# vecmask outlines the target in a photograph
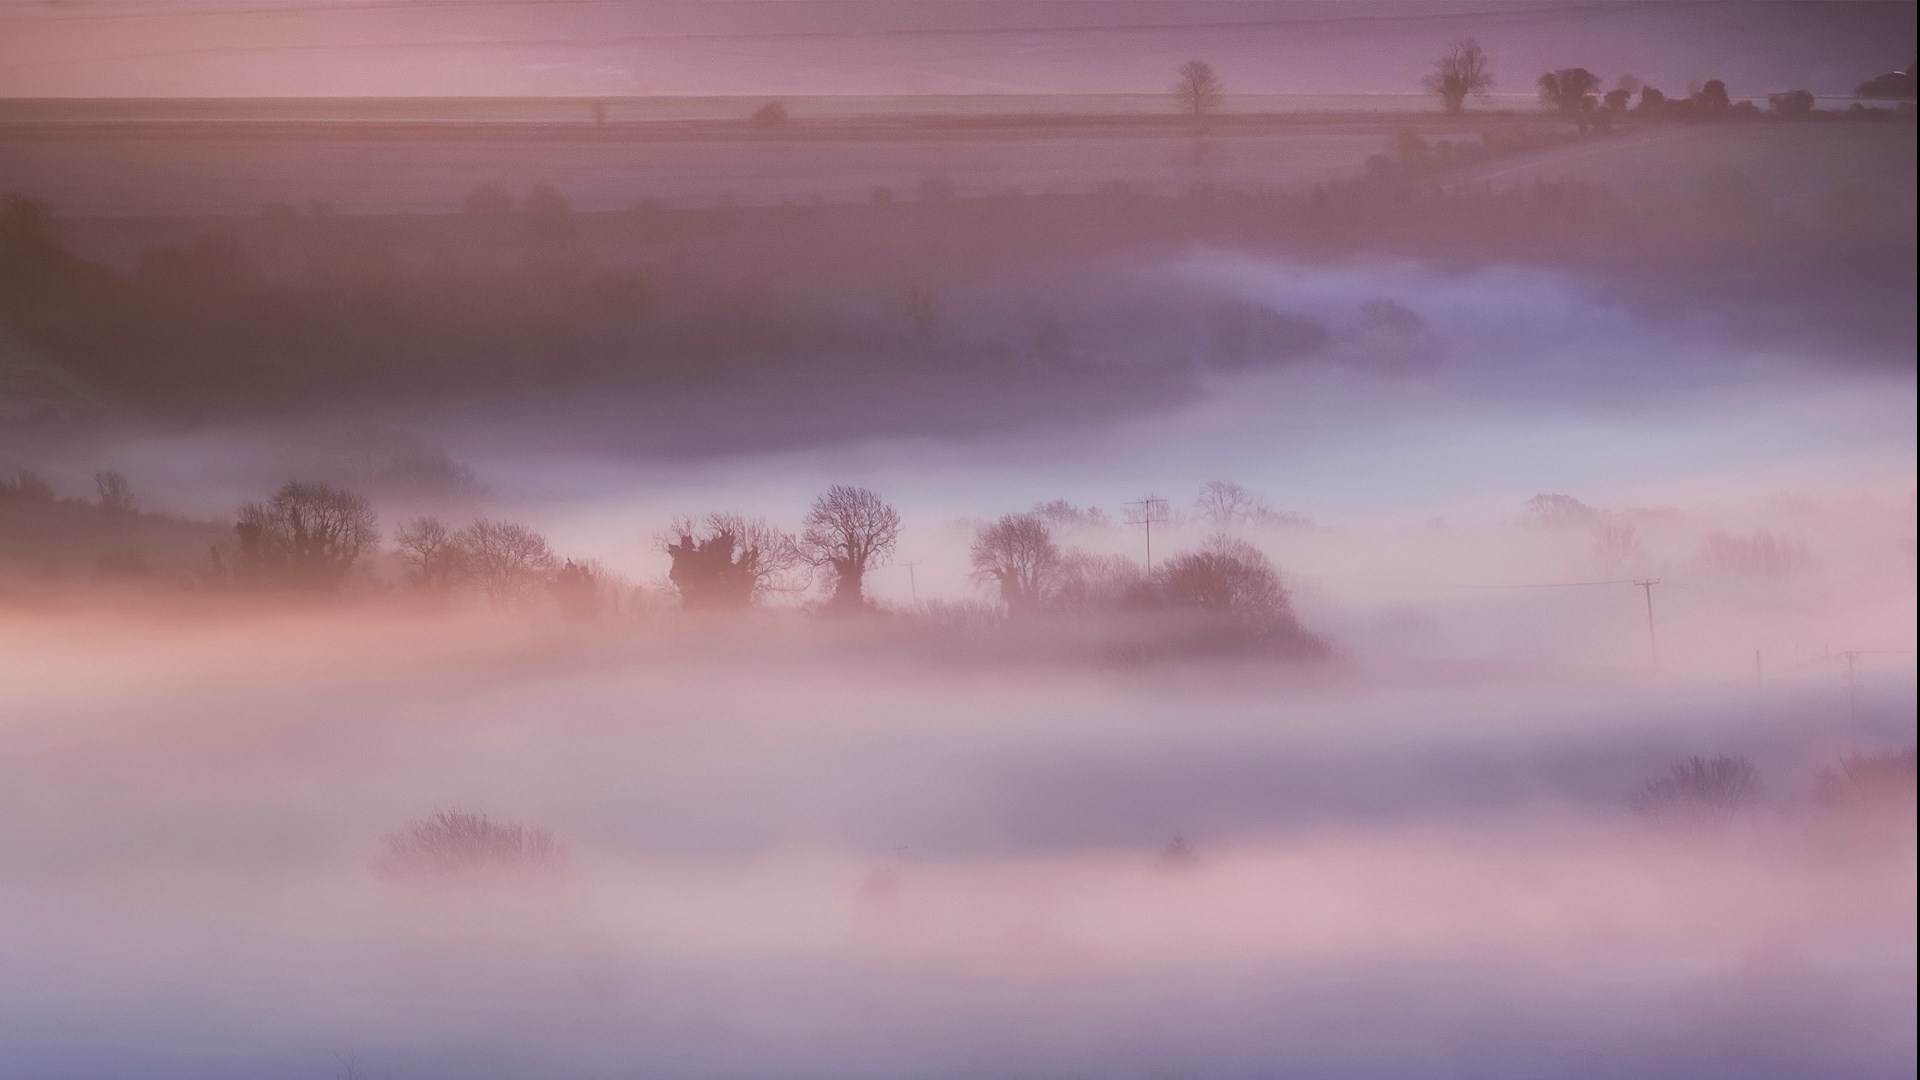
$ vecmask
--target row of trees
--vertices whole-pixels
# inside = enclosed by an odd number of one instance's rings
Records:
[[[1079,615],[1178,614],[1195,617],[1236,643],[1311,640],[1295,623],[1287,590],[1272,562],[1253,545],[1221,532],[1197,549],[1165,559],[1149,573],[1129,559],[1065,548],[1055,534],[1063,503],[1001,517],[979,528],[970,549],[974,579],[992,590],[1013,618],[1048,612]],[[894,555],[903,525],[898,511],[870,489],[836,484],[812,502],[796,535],[761,520],[727,512],[677,520],[658,541],[670,561],[669,579],[686,611],[740,611],[774,595],[800,593],[820,579],[828,585],[827,610],[844,613],[868,609],[865,576]],[[412,586],[433,595],[472,588],[498,610],[520,609],[537,595],[550,594],[569,618],[589,619],[598,612],[598,569],[591,563],[557,557],[545,537],[521,524],[481,517],[458,529],[434,517],[417,517],[400,526],[391,539]],[[286,483],[265,501],[247,503],[238,510],[232,555],[215,552],[216,579],[235,587],[335,591],[376,549],[381,537],[375,512],[364,496],[326,483]],[[1202,490],[1198,506],[1217,527],[1260,521],[1265,505],[1240,486],[1216,481]]]

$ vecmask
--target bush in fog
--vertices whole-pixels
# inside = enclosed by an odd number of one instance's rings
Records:
[[[1738,815],[1758,805],[1763,795],[1760,775],[1754,764],[1745,758],[1723,756],[1710,758],[1694,756],[1672,764],[1666,774],[1650,779],[1630,801],[1631,810],[1647,819],[1663,825],[1719,828],[1730,824]]]
[[[815,500],[803,521],[803,529],[798,542],[802,559],[832,575],[832,606],[845,612],[866,607],[863,586],[865,572],[892,556],[902,527],[898,513],[871,490],[836,484]]]
[[[1709,533],[1699,556],[1700,562],[1709,569],[1719,572],[1752,577],[1780,577],[1806,569],[1812,564],[1812,558],[1804,543],[1761,529],[1745,536],[1716,531]]]
[[[709,514],[697,525],[690,519],[677,520],[659,545],[671,560],[669,579],[679,593],[684,610],[741,610],[769,593],[798,591],[805,583],[797,572],[803,561],[797,540],[761,519],[749,519],[737,514]]]
[[[235,526],[238,548],[234,569],[237,582],[250,585],[275,585],[319,589],[336,589],[356,563],[378,541],[377,520],[369,502],[361,495],[326,484],[294,481],[284,485],[265,503],[249,502],[240,508]]]
[[[1294,618],[1289,594],[1272,562],[1252,544],[1231,537],[1217,536],[1195,551],[1178,554],[1156,567],[1151,577],[1150,606],[1163,618],[1172,617],[1161,645],[1210,654],[1276,651],[1305,656],[1324,653],[1324,644],[1303,629]]]
[[[124,475],[115,470],[105,470],[94,473],[98,507],[108,513],[129,515],[137,512],[138,504],[130,484]]]
[[[750,118],[751,123],[756,127],[766,130],[776,130],[785,128],[790,122],[790,116],[783,103],[777,100],[768,102],[755,109]]]
[[[0,501],[10,501],[49,503],[54,502],[56,497],[51,485],[39,474],[29,470],[18,470],[10,480],[0,480]]]
[[[385,837],[376,866],[381,873],[402,878],[430,878],[493,872],[534,872],[555,870],[563,866],[566,852],[553,833],[544,828],[495,821],[484,814],[451,809],[442,810]]]
[[[1475,38],[1468,37],[1455,43],[1446,54],[1435,61],[1435,69],[1424,81],[1426,88],[1440,97],[1445,111],[1452,113],[1463,112],[1468,97],[1487,98],[1494,81],[1488,56]]]
[[[1009,614],[1029,613],[1040,607],[1052,584],[1062,557],[1045,520],[1035,513],[1005,515],[979,532],[971,545],[970,556],[975,579],[994,583]]]
[[[1878,811],[1895,810],[1914,811],[1916,794],[1916,750],[1909,749],[1845,755],[1836,765],[1821,770],[1816,780],[1815,799],[1818,804],[1829,809]]]
[[[1074,549],[1063,554],[1053,574],[1054,585],[1049,600],[1050,608],[1064,613],[1083,615],[1112,612],[1150,606],[1150,588],[1141,565],[1123,556],[1098,554]]]

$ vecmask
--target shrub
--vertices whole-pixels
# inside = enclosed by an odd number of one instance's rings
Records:
[[[452,809],[439,811],[386,837],[376,867],[381,872],[394,877],[423,878],[497,872],[549,872],[564,864],[565,850],[548,829],[494,821],[484,814]]]
[[[1659,824],[1695,827],[1725,827],[1740,813],[1760,803],[1762,789],[1759,772],[1749,759],[1724,756],[1709,758],[1693,756],[1671,765],[1667,774],[1650,779],[1629,804],[1635,813]]]
[[[1915,809],[1916,781],[1916,752],[1913,747],[1902,751],[1892,750],[1875,753],[1845,755],[1835,766],[1822,769],[1816,780],[1815,799],[1821,806],[1837,809],[1862,810]]]

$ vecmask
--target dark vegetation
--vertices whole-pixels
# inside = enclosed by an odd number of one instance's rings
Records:
[[[0,345],[12,341],[118,411],[188,420],[432,402],[506,400],[531,391],[554,403],[613,390],[643,413],[669,399],[676,427],[632,423],[618,438],[696,446],[721,409],[759,408],[740,437],[773,445],[854,433],[959,433],[1096,419],[1168,406],[1190,398],[1207,372],[1288,363],[1323,352],[1334,332],[1313,319],[1171,285],[1144,285],[1111,270],[1204,246],[1295,259],[1368,254],[1461,263],[1533,263],[1589,271],[1656,305],[1683,291],[1742,333],[1754,319],[1845,332],[1901,333],[1892,297],[1911,286],[1910,204],[1839,186],[1823,206],[1780,207],[1753,178],[1729,172],[1658,189],[1623,190],[1583,179],[1496,189],[1470,180],[1474,167],[1656,122],[1782,122],[1811,113],[1811,97],[1781,94],[1772,117],[1730,105],[1716,80],[1682,101],[1630,78],[1604,96],[1593,74],[1574,67],[1542,78],[1542,95],[1571,121],[1450,121],[1443,135],[1406,130],[1355,179],[1287,189],[1236,189],[1198,181],[1178,195],[1115,184],[1084,194],[966,193],[931,175],[910,198],[883,191],[864,203],[670,208],[641,204],[626,212],[578,212],[550,186],[517,193],[483,182],[449,215],[352,216],[276,203],[249,220],[149,222],[152,244],[117,263],[83,254],[98,224],[62,221],[44,199],[12,194],[0,206]],[[1449,109],[1487,86],[1487,59],[1463,42],[1436,73]],[[55,426],[87,411],[51,401],[37,418]],[[1192,70],[1190,101],[1205,107],[1218,86]],[[754,121],[770,131],[788,122],[769,112]],[[1910,123],[1886,109],[1859,116]]]
[[[492,820],[484,814],[447,808],[387,836],[375,867],[383,874],[401,879],[428,880],[467,878],[484,875],[549,873],[564,866],[566,850],[548,829]]]

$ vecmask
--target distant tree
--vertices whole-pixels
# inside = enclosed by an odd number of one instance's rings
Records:
[[[1771,110],[1780,115],[1797,117],[1809,115],[1814,110],[1815,98],[1811,92],[1804,90],[1792,90],[1782,93],[1769,95],[1768,101]]]
[[[52,204],[44,200],[16,193],[8,193],[0,197],[0,263],[19,261],[28,262],[45,258],[58,250],[56,227]]]
[[[1079,507],[1065,500],[1057,499],[1033,505],[1032,512],[1040,516],[1054,529],[1081,528],[1105,529],[1113,525],[1112,519],[1097,506]]]
[[[916,341],[924,345],[931,343],[938,330],[941,313],[938,293],[930,284],[923,280],[914,277],[901,286],[900,299],[901,308]]]
[[[778,130],[787,127],[790,122],[790,116],[783,103],[777,100],[767,102],[756,109],[750,118],[753,125],[764,130]]]
[[[1914,64],[1903,71],[1893,71],[1876,76],[1859,84],[1856,89],[1856,95],[1863,98],[1897,100],[1912,100],[1916,97]]]
[[[1219,532],[1225,532],[1236,526],[1252,521],[1261,506],[1261,500],[1245,487],[1237,483],[1214,480],[1202,485],[1195,504],[1196,510]]]
[[[1224,96],[1222,84],[1213,67],[1204,60],[1190,59],[1180,69],[1173,90],[1180,110],[1197,129],[1204,129],[1208,118],[1222,103]]]
[[[897,543],[901,525],[898,513],[871,490],[836,484],[816,499],[804,520],[799,545],[803,557],[812,565],[830,572],[833,580],[832,605],[842,611],[864,608],[863,579],[868,569],[890,557]]]
[[[554,568],[556,560],[546,539],[538,533],[520,524],[482,518],[471,523],[456,534],[455,542],[463,554],[466,578],[482,589],[495,609],[510,609],[521,605]]]
[[[239,548],[235,572],[246,582],[318,589],[337,589],[357,561],[378,542],[377,519],[365,497],[327,484],[296,482],[285,483],[266,503],[249,502],[240,508],[235,527]]]
[[[1916,777],[1916,750],[1909,748],[1903,751],[1893,750],[1843,756],[1835,766],[1821,769],[1816,781],[1814,796],[1817,803],[1828,808],[1874,810],[1892,808],[1902,809],[1911,815],[1915,809]]]
[[[568,559],[554,574],[549,587],[563,618],[571,622],[588,622],[598,618],[601,606],[601,594],[595,570],[586,563]]]
[[[1154,583],[1165,603],[1172,608],[1228,615],[1260,626],[1290,615],[1290,599],[1276,569],[1263,553],[1245,541],[1216,536],[1199,550],[1176,555],[1155,569]]]
[[[495,821],[484,814],[457,810],[442,810],[385,837],[376,868],[384,874],[405,878],[414,878],[510,872],[550,872],[563,866],[566,851],[549,829]]]
[[[1664,108],[1667,102],[1666,96],[1658,88],[1650,86],[1644,86],[1640,92],[1640,100],[1639,107],[1640,111],[1650,114],[1658,113]]]
[[[512,214],[517,206],[513,195],[498,183],[484,183],[475,187],[463,200],[461,208],[463,213],[482,218],[504,218]]]
[[[1435,70],[1424,79],[1427,89],[1440,97],[1447,113],[1461,113],[1469,97],[1487,98],[1494,81],[1486,53],[1474,38],[1469,37],[1454,43],[1449,52],[1435,61]]]
[[[138,511],[138,502],[126,477],[116,470],[102,470],[94,474],[97,496],[97,505],[104,511],[116,514],[132,514]]]
[[[1616,81],[1615,90],[1623,92],[1629,100],[1642,91],[1645,84],[1638,76],[1629,73],[1621,75]]]
[[[1554,528],[1589,524],[1598,517],[1600,512],[1576,498],[1562,494],[1550,493],[1535,495],[1527,500],[1525,522],[1531,525]]]
[[[1591,111],[1601,82],[1598,76],[1583,68],[1571,68],[1545,73],[1537,81],[1542,102],[1564,114],[1575,115]]]
[[[1627,111],[1631,102],[1632,92],[1623,87],[1617,87],[1604,95],[1603,102],[1606,108],[1611,112],[1620,113]]]
[[[1718,79],[1710,79],[1703,84],[1699,92],[1694,98],[1697,107],[1706,113],[1723,113],[1731,107],[1730,97],[1724,82]]]
[[[1751,761],[1744,758],[1722,756],[1711,758],[1694,756],[1672,764],[1667,774],[1650,779],[1630,801],[1631,810],[1657,823],[1671,826],[1725,828],[1736,816],[1758,804],[1762,795],[1761,775]]]
[[[444,592],[453,588],[466,571],[467,560],[453,530],[437,518],[422,516],[409,521],[395,534],[394,542],[414,584],[423,589],[436,592]]]
[[[56,495],[50,484],[39,474],[30,470],[21,469],[17,471],[11,480],[0,480],[0,501],[9,500],[23,502],[50,503],[55,501]]]
[[[978,533],[971,546],[971,560],[976,578],[995,583],[1009,614],[1024,614],[1039,608],[1052,582],[1062,557],[1045,520],[1038,514],[1029,512],[1004,516]]]
[[[1101,555],[1075,549],[1062,555],[1053,575],[1054,584],[1048,604],[1055,610],[1078,614],[1088,614],[1116,610],[1130,606],[1147,606],[1152,597],[1140,564],[1119,555]]]
[[[1723,573],[1762,578],[1783,577],[1812,566],[1812,556],[1803,542],[1762,529],[1745,535],[1733,534],[1716,530],[1709,533],[1700,554],[1700,562],[1710,569]]]
[[[794,591],[804,585],[795,573],[803,562],[796,539],[761,519],[751,519],[735,514],[709,513],[698,525],[691,519],[676,520],[660,545],[671,561],[669,576],[686,610],[739,610],[747,607],[768,593]]]

